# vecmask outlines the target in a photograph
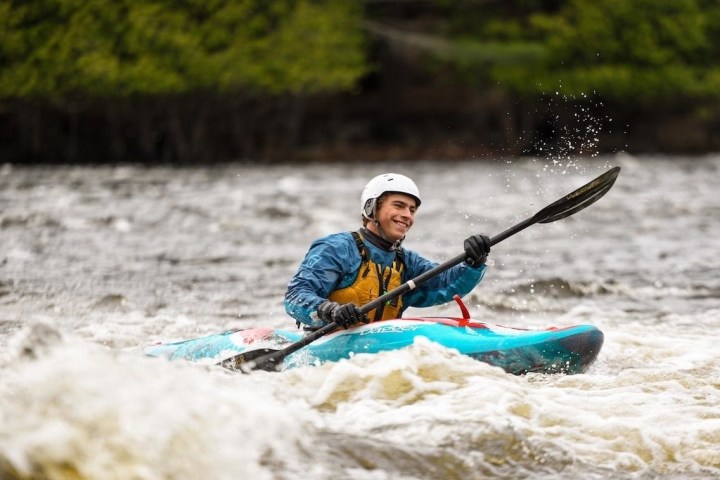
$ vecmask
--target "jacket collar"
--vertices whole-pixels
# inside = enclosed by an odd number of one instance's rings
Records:
[[[392,243],[382,238],[366,228],[360,228],[360,232],[364,238],[377,247],[383,250],[388,251],[397,251],[401,249],[402,240]]]

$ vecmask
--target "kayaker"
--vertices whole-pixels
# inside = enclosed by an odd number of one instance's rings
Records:
[[[315,330],[332,321],[346,329],[356,323],[399,318],[407,307],[427,307],[449,302],[455,294],[463,296],[470,292],[482,279],[485,273],[487,256],[490,252],[490,239],[485,235],[473,235],[464,240],[464,250],[467,257],[464,262],[434,277],[410,292],[364,315],[360,311],[359,307],[392,290],[438,265],[415,252],[401,247],[408,231],[413,225],[421,200],[418,188],[411,179],[401,174],[387,173],[375,177],[368,182],[361,194],[361,211],[363,227],[354,232],[335,233],[315,240],[288,286],[285,298],[285,310],[306,330]]]

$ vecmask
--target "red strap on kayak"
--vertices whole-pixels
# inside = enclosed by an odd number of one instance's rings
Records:
[[[456,302],[460,308],[463,318],[458,322],[458,326],[462,326],[463,327],[468,326],[470,319],[470,314],[466,306],[459,295],[455,294],[453,298]]]

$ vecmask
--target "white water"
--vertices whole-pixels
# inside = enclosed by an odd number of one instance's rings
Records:
[[[248,167],[235,165],[212,169],[2,167],[0,177],[0,478],[180,479],[291,478],[325,479],[614,478],[720,478],[720,359],[715,344],[720,325],[720,199],[715,190],[720,174],[720,157],[659,159],[618,156],[555,163],[542,160],[487,162]],[[493,236],[615,165],[624,167],[615,187],[596,204],[564,221],[531,227],[492,248],[493,265],[483,283],[466,298],[475,319],[513,326],[532,327],[593,323],[607,335],[599,360],[586,375],[514,377],[421,340],[409,349],[276,374],[235,375],[213,367],[143,358],[138,348],[156,339],[171,340],[249,326],[292,327],[281,306],[285,285],[314,237],[359,226],[359,192],[367,178],[384,171],[397,170],[416,178],[425,199],[406,245],[439,262],[457,254],[466,235],[483,231]],[[409,313],[455,315],[454,304]]]

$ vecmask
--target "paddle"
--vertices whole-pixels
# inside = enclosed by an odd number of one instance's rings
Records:
[[[515,225],[490,239],[491,246],[498,243],[536,223],[550,223],[574,214],[596,202],[611,188],[620,172],[620,167],[614,167],[590,182],[544,208],[533,216]],[[253,350],[239,354],[223,361],[219,364],[232,370],[241,370],[244,374],[256,369],[271,371],[276,371],[286,357],[323,336],[338,329],[339,324],[332,322],[307,335],[303,339],[280,350],[268,349]],[[365,314],[375,309],[385,302],[390,301],[414,289],[428,280],[464,261],[466,257],[464,252],[456,256],[412,279],[395,289],[360,307],[360,311]]]

